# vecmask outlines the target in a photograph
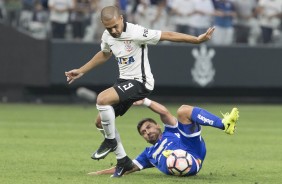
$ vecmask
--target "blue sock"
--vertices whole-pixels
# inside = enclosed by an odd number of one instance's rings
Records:
[[[222,120],[218,117],[214,115],[203,109],[196,107],[194,107],[192,113],[191,117],[192,121],[192,122],[205,126],[210,126],[218,128],[224,130],[224,123],[223,125]]]

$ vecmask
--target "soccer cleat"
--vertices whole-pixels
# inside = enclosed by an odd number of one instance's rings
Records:
[[[124,173],[133,169],[134,165],[131,159],[127,156],[123,157],[125,158],[119,159],[118,159],[115,171],[113,175],[110,177],[121,177]]]
[[[239,110],[237,108],[233,108],[230,114],[228,113],[224,113],[226,114],[220,113],[222,114],[224,118],[223,117],[222,121],[224,125],[224,129],[225,133],[232,135],[234,134],[236,128],[236,124],[238,120],[239,116]]]
[[[97,151],[92,154],[91,158],[95,160],[103,159],[111,152],[115,151],[117,147],[117,143],[116,139],[105,139],[102,143]]]

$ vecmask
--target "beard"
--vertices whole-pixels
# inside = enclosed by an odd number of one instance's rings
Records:
[[[149,138],[147,142],[153,145],[157,143],[161,135],[162,134],[160,129],[158,129],[158,131],[154,133],[153,132],[150,136],[149,134]]]

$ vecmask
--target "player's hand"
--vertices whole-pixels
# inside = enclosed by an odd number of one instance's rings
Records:
[[[215,27],[213,27],[209,28],[206,32],[206,33],[199,35],[197,38],[200,44],[201,43],[211,39],[213,33],[215,29]]]
[[[133,105],[134,105],[138,106],[143,105],[144,101],[144,99],[140,100],[139,100],[133,103]]]
[[[81,72],[77,69],[72,69],[74,70],[71,70],[67,72],[65,72],[65,76],[66,74],[68,84],[70,84],[75,80],[79,78],[85,74]]]

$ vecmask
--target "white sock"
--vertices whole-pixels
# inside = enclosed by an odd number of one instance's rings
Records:
[[[117,159],[120,159],[125,157],[126,155],[126,153],[121,141],[120,135],[118,131],[117,130],[116,128],[115,130],[115,134],[117,142],[118,143],[117,148],[114,152],[116,156]]]
[[[118,129],[115,129],[115,133],[117,142],[118,143],[117,148],[114,152],[116,156],[117,159],[119,159],[123,158],[127,155],[123,146],[121,140],[119,133],[117,130]],[[98,128],[97,128],[103,135],[104,138],[105,134],[104,129]]]
[[[101,119],[101,123],[105,133],[105,138],[110,139],[114,139],[115,137],[115,113],[113,107],[109,105],[96,105],[98,110],[100,114]]]

